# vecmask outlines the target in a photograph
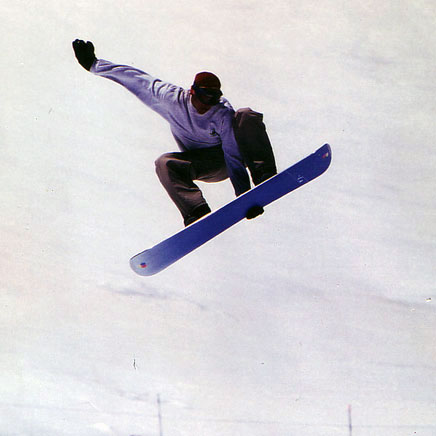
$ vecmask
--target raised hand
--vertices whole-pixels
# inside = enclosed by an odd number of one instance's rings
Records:
[[[90,71],[91,67],[96,59],[93,42],[89,41],[85,42],[84,40],[76,39],[72,44],[76,57],[80,65],[87,70]]]

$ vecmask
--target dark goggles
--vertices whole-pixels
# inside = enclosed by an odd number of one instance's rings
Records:
[[[212,88],[200,87],[194,83],[191,88],[195,91],[196,95],[200,101],[204,104],[213,106],[219,103],[220,98],[223,94],[220,89]]]

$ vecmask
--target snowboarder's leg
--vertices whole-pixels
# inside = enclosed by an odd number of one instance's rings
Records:
[[[169,195],[180,211],[183,217],[185,225],[188,225],[211,211],[199,188],[193,181],[200,180],[207,182],[215,182],[223,180],[228,177],[222,150],[219,148],[214,147],[212,148],[182,152],[167,153],[159,157],[156,161],[156,172],[162,184],[167,191]]]
[[[262,114],[254,111],[249,108],[242,108],[236,112],[234,120],[234,134],[242,156],[250,172],[254,185],[257,185],[277,173],[274,155],[269,138],[267,134]]]

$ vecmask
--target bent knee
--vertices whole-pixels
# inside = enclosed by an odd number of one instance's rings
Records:
[[[263,114],[255,111],[248,107],[246,108],[241,108],[236,111],[235,115],[235,119],[236,119],[238,123],[243,123],[251,121],[260,122],[262,122],[263,118]]]
[[[254,111],[250,108],[243,108],[238,110],[235,114],[234,121],[234,126],[233,124],[235,134],[239,137],[241,136],[257,134],[263,130],[265,130],[265,126],[263,122],[263,114]]]
[[[165,153],[157,158],[155,161],[155,168],[157,172],[158,172],[167,167],[169,162],[174,159],[174,157],[172,153]]]
[[[155,161],[155,167],[157,175],[161,179],[171,174],[183,175],[185,176],[190,174],[191,168],[191,162],[182,158],[182,153],[172,152],[161,155]]]

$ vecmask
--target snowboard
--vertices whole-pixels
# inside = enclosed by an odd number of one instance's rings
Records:
[[[163,270],[246,217],[247,211],[254,206],[265,206],[316,178],[326,171],[331,161],[331,149],[327,143],[316,151],[299,162],[260,184],[235,199],[219,209],[209,214],[151,248],[144,251],[130,258],[130,265],[134,272],[143,276],[153,275]]]

